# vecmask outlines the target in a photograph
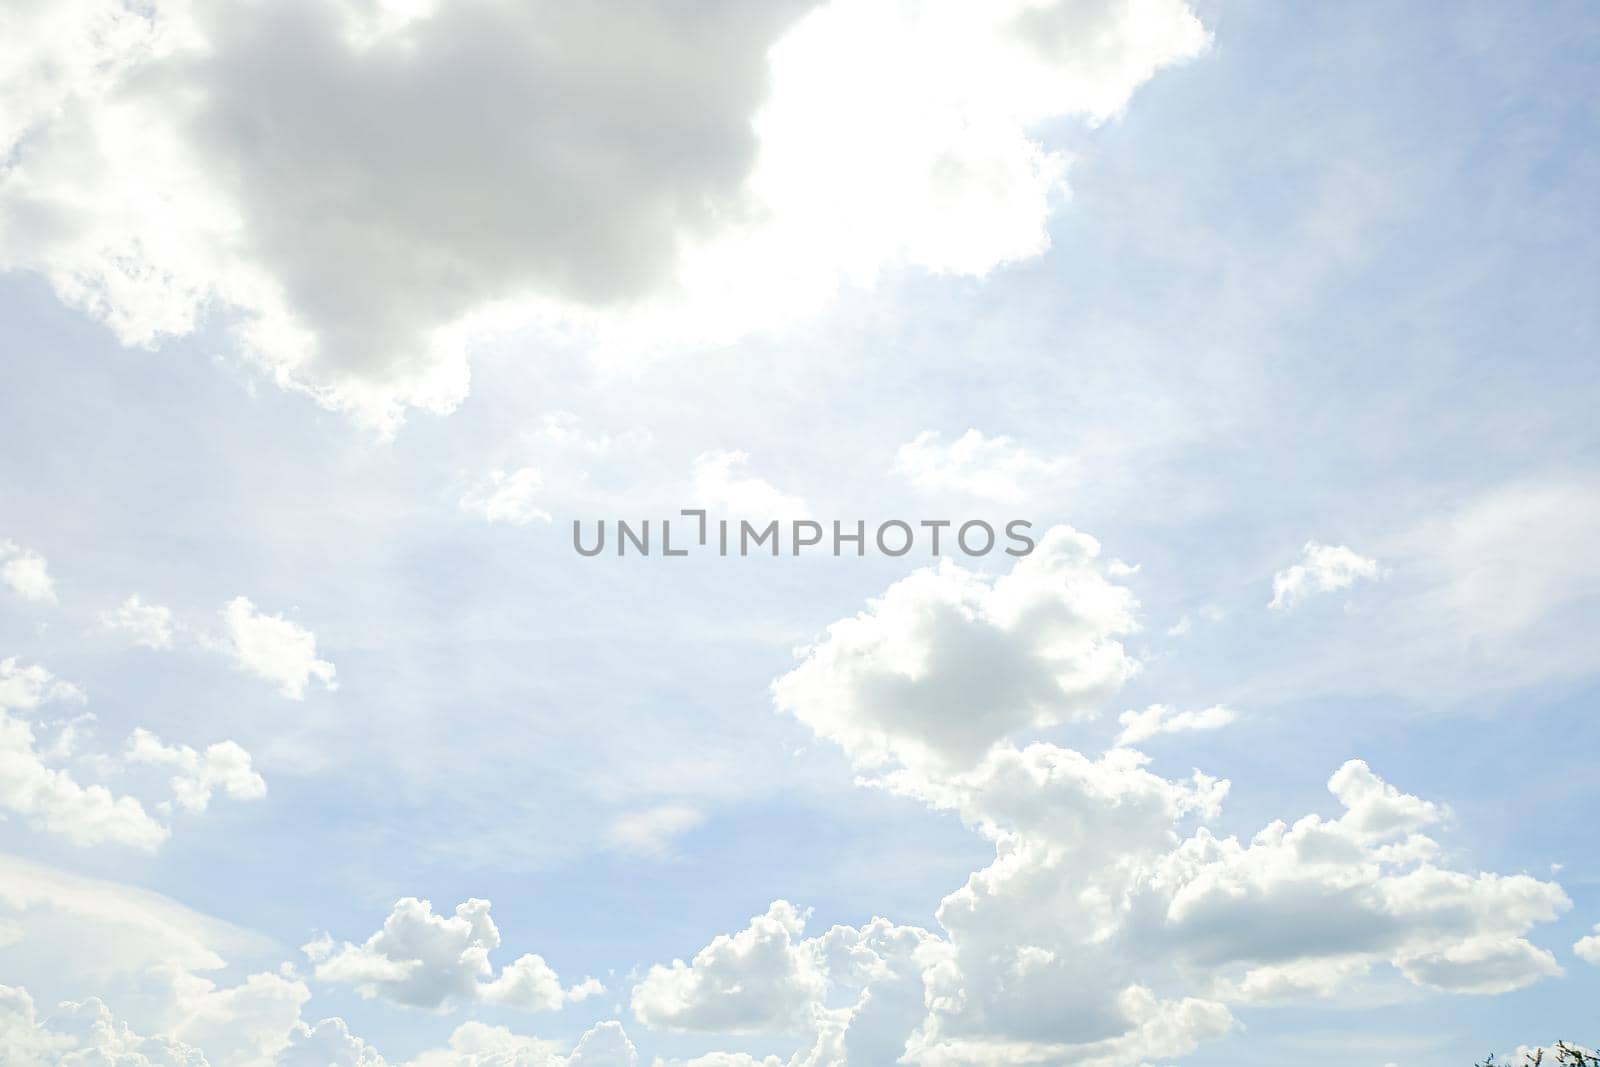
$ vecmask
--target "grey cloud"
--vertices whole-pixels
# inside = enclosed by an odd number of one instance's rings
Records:
[[[370,45],[352,44],[337,7],[298,0],[288,3],[207,5],[200,10],[208,51],[147,84],[153,93],[194,92],[202,100],[190,123],[195,145],[240,205],[248,250],[283,287],[291,310],[321,341],[316,359],[370,371],[404,353],[418,332],[458,317],[482,302],[528,290],[595,305],[639,296],[663,279],[673,263],[679,238],[737,210],[736,195],[757,151],[749,119],[765,94],[765,50],[801,6],[798,2],[633,5],[516,4],[486,0],[449,4]]]

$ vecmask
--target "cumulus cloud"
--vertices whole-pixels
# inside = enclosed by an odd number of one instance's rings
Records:
[[[356,4],[73,0],[25,6],[13,19],[1,92],[9,105],[0,135],[0,267],[42,272],[62,299],[106,323],[125,344],[149,345],[193,331],[211,307],[230,311],[242,353],[277,382],[388,430],[411,408],[448,411],[468,392],[467,347],[479,332],[521,322],[592,329],[630,347],[676,339],[720,339],[815,308],[842,282],[865,284],[889,266],[974,275],[1045,250],[1048,216],[1063,198],[1066,158],[1037,141],[1036,128],[1053,117],[1106,121],[1161,67],[1198,54],[1209,35],[1180,0],[1059,4],[1014,0],[989,5],[782,1],[651,10],[459,0],[434,4]]]
[[[83,700],[81,689],[55,680],[41,665],[19,666],[13,658],[0,661],[0,810],[25,817],[32,825],[80,847],[112,842],[152,850],[168,837],[168,829],[150,816],[136,797],[115,795],[102,784],[83,785],[66,769],[51,766],[47,753],[40,749],[34,724],[12,711],[31,710],[51,700]]]
[[[502,522],[520,526],[529,524],[536,520],[551,521],[550,514],[538,506],[539,495],[543,487],[543,480],[538,470],[530,467],[522,467],[510,473],[498,469],[491,472],[460,497],[459,505],[462,510],[478,515],[488,522]]]
[[[805,916],[791,904],[780,900],[736,934],[718,936],[688,963],[676,959],[668,966],[654,965],[631,993],[632,1012],[646,1025],[681,1030],[725,1032],[796,1032],[811,1025],[810,1011],[825,993],[823,972],[813,953],[798,944],[805,925]]]
[[[944,898],[937,912],[939,932],[876,923],[805,939],[799,910],[782,901],[737,934],[718,936],[690,962],[653,967],[633,991],[634,1014],[651,1027],[726,1033],[798,1033],[806,1043],[792,1063],[913,1062],[940,1065],[1038,1063],[1129,1065],[1178,1057],[1235,1027],[1233,1007],[1326,997],[1384,967],[1420,986],[1454,993],[1489,994],[1516,989],[1561,971],[1550,953],[1526,940],[1530,927],[1557,918],[1570,904],[1558,887],[1529,877],[1462,872],[1438,866],[1439,845],[1421,832],[1442,817],[1437,806],[1397,790],[1357,760],[1344,765],[1328,782],[1342,814],[1271,823],[1247,842],[1182,823],[1217,819],[1228,784],[1198,775],[1184,783],[1150,773],[1139,754],[1121,748],[1096,761],[1058,745],[1001,743],[978,769],[942,780],[912,779],[918,795],[931,806],[953,810],[996,845],[995,861]],[[877,1052],[863,1059],[845,1051],[869,1045]]]
[[[204,1067],[211,1063],[226,1063],[243,1067],[276,1067],[273,1055],[309,994],[301,982],[266,972],[251,976],[238,986],[219,990],[203,979],[179,980],[180,989],[171,997],[174,1012],[189,1012],[167,1032],[145,1037],[115,1015],[99,998],[61,1003],[48,1019],[40,1020],[27,990],[0,985],[0,1049],[8,1053],[7,1062],[24,1067],[77,1067],[90,1064],[115,1064],[130,1067]]]
[[[801,517],[808,513],[805,502],[799,497],[782,492],[765,480],[748,472],[750,455],[741,451],[708,451],[697,456],[693,463],[691,493],[697,505],[714,514],[753,519],[787,519]]]
[[[13,712],[33,711],[50,702],[82,703],[86,698],[80,688],[57,679],[41,665],[21,665],[9,658],[0,662],[0,809],[24,816],[36,827],[79,846],[113,843],[154,850],[170,835],[169,827],[156,819],[134,795],[115,795],[104,784],[81,784],[61,762],[73,756],[79,741],[80,718],[52,724],[58,730],[54,744],[40,744],[40,725]],[[186,745],[166,746],[151,732],[136,728],[120,761],[101,757],[97,764],[112,768],[154,763],[178,768],[170,782],[176,804],[189,811],[204,812],[213,793],[219,789],[241,799],[264,796],[266,782],[252,770],[250,754],[232,740],[211,744],[203,754]],[[163,816],[171,811],[164,803],[156,808]]]
[[[1518,989],[1562,971],[1554,956],[1528,936],[1571,906],[1559,886],[1532,877],[1455,869],[1433,834],[1448,816],[1443,806],[1397,789],[1358,759],[1343,764],[1327,781],[1337,811],[1269,823],[1248,840],[1215,831],[1230,784],[1196,770],[1187,780],[1158,775],[1138,750],[1118,746],[1096,758],[1046,740],[1019,744],[1011,734],[1092,714],[1129,672],[1118,637],[1134,628],[1132,599],[1107,573],[1091,540],[1059,527],[1007,575],[988,581],[943,566],[897,583],[854,618],[839,621],[774,688],[774,701],[851,754],[867,784],[954,814],[994,846],[994,858],[939,903],[936,930],[893,928],[906,947],[859,969],[819,938],[805,938],[801,913],[783,901],[738,933],[718,937],[690,962],[653,967],[634,989],[634,1012],[649,1025],[730,1032],[783,1030],[801,1035],[797,1064],[858,1062],[844,1050],[870,1040],[877,1052],[859,1062],[913,1062],[941,1067],[1045,1062],[1115,1067],[1176,1058],[1233,1029],[1237,1007],[1318,999],[1361,985],[1374,997],[1399,981],[1449,993],[1486,995]],[[1159,705],[1122,718],[1125,738],[1221,725],[1226,709],[1179,713]],[[1037,716],[1007,689],[1018,675],[1035,675],[1083,700],[1051,699],[1052,714]],[[1009,709],[991,726],[949,743],[947,720],[965,709],[981,722],[994,704]]]
[[[239,596],[227,603],[221,613],[224,625],[223,649],[231,658],[237,668],[276,684],[283,696],[296,700],[303,699],[308,684],[314,679],[330,690],[337,689],[335,664],[317,658],[316,637],[311,631],[280,615],[271,615],[261,611],[246,597]]]
[[[1580,959],[1600,967],[1600,924],[1596,924],[1594,933],[1579,940],[1573,945],[1573,951]]]
[[[377,1049],[352,1032],[342,1018],[324,1018],[313,1025],[298,1021],[289,1033],[287,1046],[278,1054],[274,1067],[388,1067],[387,1062]]]
[[[145,603],[138,595],[130,595],[118,608],[100,613],[100,622],[105,628],[125,633],[136,644],[152,650],[172,649],[176,630],[172,610],[162,605]]]
[[[1160,734],[1221,729],[1235,720],[1237,713],[1220,705],[1199,710],[1179,711],[1166,705],[1154,704],[1141,711],[1131,709],[1122,713],[1118,721],[1123,728],[1116,740],[1117,745],[1134,745]]]
[[[191,812],[205,812],[213,793],[220,791],[239,799],[255,799],[266,795],[266,781],[253,770],[251,755],[233,740],[210,744],[202,753],[186,745],[167,746],[152,732],[139,727],[130,738],[124,758],[129,764],[151,764],[176,768],[177,772],[170,780],[176,805]]]
[[[168,1037],[141,1037],[126,1024],[116,1019],[104,1003],[94,998],[81,1002],[63,1002],[47,1021],[40,1018],[30,994],[23,988],[0,985],[0,1051],[5,1053],[6,1061],[21,1067],[68,1067],[79,1064],[126,1064],[130,1067],[192,1067],[205,1062],[198,1050]]]
[[[804,650],[800,665],[772,685],[777,706],[840,746],[860,765],[971,766],[997,741],[1016,730],[1086,718],[1135,671],[1137,664],[1118,639],[1134,630],[1136,602],[1129,590],[1113,581],[1094,538],[1056,526],[1006,575],[990,580],[946,560],[895,583],[856,616],[834,622],[820,640]]]
[[[1345,546],[1329,546],[1310,540],[1303,546],[1300,561],[1275,574],[1273,580],[1273,597],[1268,606],[1273,610],[1286,611],[1308,596],[1349,588],[1358,580],[1375,580],[1381,577],[1377,560],[1361,556]]]
[[[0,581],[23,599],[42,602],[52,602],[56,599],[53,581],[48,571],[47,559],[35,552],[8,540],[0,540]]]
[[[359,946],[348,942],[338,945],[325,935],[304,947],[319,980],[352,984],[361,996],[439,1012],[458,1002],[484,1001],[532,1011],[551,1011],[604,990],[594,978],[564,990],[554,970],[537,954],[525,954],[496,972],[488,957],[501,943],[499,931],[490,915],[490,902],[473,898],[457,906],[452,916],[435,915],[430,902],[409,897],[399,900],[381,928]]]
[[[804,937],[805,916],[781,899],[737,934],[718,936],[690,962],[653,967],[632,992],[633,1011],[645,1024],[681,1031],[728,1033],[803,1033],[808,1044],[789,1061],[792,1067],[898,1062],[905,1049],[906,1036],[924,1015],[925,971],[940,966],[948,957],[946,944],[924,930],[875,919],[860,928],[839,925],[812,937]],[[774,1057],[762,1061],[743,1053],[718,1051],[690,1060],[685,1067],[768,1067],[783,1062]]]
[[[5,949],[35,962],[35,974],[54,989],[97,989],[102,998],[62,1003],[46,1014],[23,989],[0,987],[0,1058],[29,1067],[73,1067],[112,1062],[129,1067],[390,1067],[378,1049],[336,1017],[311,1023],[300,1016],[311,992],[290,967],[250,974],[233,985],[221,985],[205,975],[226,968],[232,955],[255,956],[276,949],[273,943],[145,890],[67,873],[32,861],[0,856],[0,921],[17,920],[18,938]],[[636,1067],[637,1053],[615,1021],[595,1026],[574,1045],[515,1034],[508,1029],[473,1021],[459,1025],[444,1047],[423,1051],[407,1067]]]
[[[309,1025],[297,1016],[308,995],[303,983],[279,975],[258,973],[234,988],[176,995],[172,1003],[210,1014],[210,1019],[188,1020],[154,1036],[143,1036],[99,999],[60,1003],[48,1017],[42,1017],[27,989],[0,985],[0,1050],[14,1067],[86,1067],[93,1064],[146,1067],[392,1067],[379,1050],[334,1016]],[[619,1022],[600,1022],[583,1034],[568,1053],[562,1043],[515,1034],[506,1028],[469,1020],[451,1034],[445,1047],[428,1049],[398,1067],[639,1067],[639,1055]],[[219,1021],[237,1028],[231,1035],[217,1031]]]
[[[301,1016],[311,992],[291,967],[250,974],[233,985],[221,985],[205,975],[225,969],[231,955],[256,956],[275,950],[276,944],[145,890],[68,873],[31,861],[0,855],[0,923],[16,925],[17,937],[3,948],[35,962],[35,973],[53,988],[98,990],[102,996],[40,1010],[26,989],[0,986],[0,1059],[24,1067],[81,1067],[102,1063],[144,1067],[391,1067],[377,1047],[357,1034],[340,1017],[311,1022]],[[639,1054],[617,1021],[600,1022],[573,1043],[541,1039],[475,1020],[458,1025],[444,1046],[420,1051],[405,1067],[638,1067]],[[586,996],[599,990],[592,978],[582,985]]]
[[[693,806],[678,804],[667,804],[619,815],[607,827],[605,834],[607,844],[616,850],[654,857],[661,857],[670,853],[674,844],[678,839],[704,822],[704,813]]]
[[[891,470],[909,481],[918,490],[929,493],[955,492],[1002,503],[1018,503],[1067,472],[1065,460],[1040,458],[1006,436],[989,437],[976,429],[968,429],[961,437],[947,443],[937,431],[925,431],[898,449]]]

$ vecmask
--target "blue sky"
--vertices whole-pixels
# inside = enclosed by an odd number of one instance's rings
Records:
[[[0,1020],[22,1063],[58,1064],[92,1045],[56,1003],[98,997],[158,1063],[439,1065],[756,1064],[930,1063],[1454,1064],[1562,1038],[1589,1042],[1600,988],[1600,874],[1594,855],[1599,558],[1595,81],[1600,22],[1590,6],[1019,5],[1003,15],[775,4],[760,17],[575,17],[477,2],[362,22],[382,5],[282,5],[283,18],[157,3],[101,34],[117,4],[14,5],[21,44],[0,48],[0,354],[0,596],[3,715],[32,731],[0,792],[0,985],[28,991]],[[1065,610],[1138,669],[1091,684],[1072,637],[1006,622],[1009,558],[953,559],[970,577],[920,558],[583,559],[570,550],[570,521],[664,516],[691,505],[756,518],[1021,517],[1094,537],[1101,554],[1016,572],[1038,610]],[[1330,831],[1344,860],[1283,870],[1236,856],[1179,876],[1181,845],[1342,812],[1328,779],[1356,758],[1387,784],[1368,823]],[[368,941],[409,896],[443,914],[487,898],[500,936],[482,983],[412,941]],[[1226,725],[1139,738],[1145,769],[1084,770],[1115,745],[1121,713],[1150,707],[1233,712]],[[995,864],[997,843],[1033,858],[1002,912],[959,924],[941,904]],[[882,917],[900,931],[865,983],[808,939]],[[1011,782],[1028,745],[1096,786],[1077,800]],[[1234,885],[1247,905],[1187,926],[1176,885]],[[961,754],[926,755],[937,729],[992,712],[1006,728]],[[524,953],[556,972],[533,993],[484,988]],[[1021,680],[1093,696],[1016,708],[1006,695]],[[1139,1032],[1133,985],[1174,1013],[1162,1034]],[[1195,769],[1232,783],[1219,809],[1182,792]],[[103,808],[46,773],[130,799],[111,831]],[[1366,902],[1355,919],[1304,902],[1332,885]],[[1193,802],[1145,841],[1128,812]],[[1112,935],[1082,932],[1101,894],[1123,901]],[[877,640],[924,664],[889,686]],[[211,794],[193,811],[168,779],[187,775]],[[551,41],[578,58],[517,73]],[[160,737],[155,762],[130,755],[136,728]],[[784,927],[776,900],[810,911],[803,935]],[[1301,566],[1301,580],[1271,609],[1275,578]],[[505,148],[524,122],[543,149]],[[953,972],[966,1001],[934,1003]]]

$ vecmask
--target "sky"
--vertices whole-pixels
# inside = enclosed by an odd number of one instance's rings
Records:
[[[1330,1064],[1455,1067],[1564,1040],[1600,1044],[1599,748],[1600,288],[1599,16],[1591,4],[1282,5],[1224,0],[567,4],[494,0],[0,0],[0,1062],[21,1067],[945,1067]],[[780,555],[579,555],[573,523],[693,526],[681,509],[784,529]],[[790,550],[793,521],[919,530],[911,552]],[[1031,553],[932,551],[922,521],[1031,522]]]

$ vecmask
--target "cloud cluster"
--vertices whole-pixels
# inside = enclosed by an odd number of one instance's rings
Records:
[[[101,320],[126,344],[147,346],[193,331],[213,310],[227,313],[243,355],[278,383],[390,431],[410,408],[450,411],[468,392],[467,346],[483,331],[520,323],[581,329],[627,349],[730,336],[816,308],[840,283],[867,284],[888,267],[976,275],[1047,248],[1046,220],[1063,193],[1066,158],[1036,140],[1048,119],[1107,120],[1161,67],[1198,54],[1209,36],[1182,0],[960,3],[775,0],[653,9],[461,0],[422,4],[66,0],[24,5],[12,15],[0,83],[0,268],[42,272],[62,299]]]
[[[1248,842],[1200,828],[1180,833],[1183,820],[1216,818],[1228,785],[1198,774],[1189,782],[1169,781],[1146,770],[1139,754],[1121,748],[1096,761],[1060,746],[1000,744],[977,771],[919,786],[926,803],[952,809],[996,844],[996,860],[943,899],[937,913],[940,931],[898,926],[882,920],[805,939],[802,914],[782,900],[737,934],[719,936],[690,962],[654,967],[633,990],[633,1011],[647,1025],[720,1034],[801,1032],[805,1041],[790,1066],[897,1061],[937,1065],[1026,1063],[1128,1065],[1180,1056],[1235,1027],[1235,1007],[1325,997],[1383,967],[1419,986],[1456,993],[1501,993],[1561,972],[1552,955],[1524,937],[1531,926],[1555,919],[1569,904],[1559,887],[1527,877],[1453,871],[1437,865],[1438,844],[1421,832],[1442,817],[1438,807],[1392,788],[1358,760],[1346,764],[1328,782],[1341,814],[1270,823]]]
[[[189,625],[178,621],[172,609],[131,594],[119,607],[99,613],[101,627],[123,635],[136,646],[163,652],[177,647],[180,637],[185,643],[226,657],[236,669],[271,683],[288,699],[302,700],[313,681],[330,691],[338,689],[336,665],[318,657],[316,635],[310,629],[281,614],[271,614],[258,608],[250,598],[240,595],[225,603],[219,613],[221,628]]]
[[[1237,1007],[1319,998],[1356,985],[1375,997],[1397,982],[1453,993],[1486,994],[1516,989],[1562,971],[1554,956],[1527,936],[1571,906],[1559,886],[1530,877],[1453,869],[1432,834],[1446,812],[1387,783],[1360,760],[1347,761],[1327,782],[1338,811],[1270,823],[1247,840],[1213,831],[1230,784],[1198,772],[1181,781],[1156,774],[1133,745],[1163,732],[1220,728],[1233,718],[1227,708],[1182,713],[1161,705],[1123,715],[1117,746],[1097,758],[1049,741],[1018,745],[1012,734],[1091,715],[1133,668],[1118,639],[1132,629],[1134,605],[1091,539],[1059,527],[1008,574],[990,581],[945,563],[896,583],[859,615],[837,622],[774,687],[775,703],[842,747],[864,774],[863,782],[953,813],[994,845],[995,859],[942,899],[936,930],[878,927],[901,950],[863,957],[827,951],[839,931],[805,939],[801,913],[782,901],[740,933],[718,937],[690,962],[652,969],[634,989],[634,1012],[649,1024],[724,1033],[804,1029],[792,1066],[897,1061],[935,1065],[1071,1064],[1126,1065],[1178,1057],[1235,1027]],[[879,1057],[862,1060],[847,1052],[855,1041],[878,1043]]]
[[[206,810],[213,794],[219,791],[239,799],[257,799],[266,794],[266,781],[253,770],[251,755],[234,741],[224,741],[211,744],[202,753],[187,745],[166,746],[154,733],[138,727],[129,739],[124,759],[131,764],[149,764],[175,768],[177,773],[170,779],[175,804],[189,812],[202,812]]]
[[[1300,561],[1276,573],[1273,579],[1273,595],[1268,607],[1278,611],[1287,611],[1308,596],[1350,588],[1358,580],[1376,580],[1381,576],[1377,560],[1362,556],[1345,546],[1330,546],[1311,540],[1303,546]]]
[[[442,1047],[427,1049],[403,1063],[391,1061],[338,1017],[310,1021],[302,1014],[312,995],[310,985],[290,967],[250,973],[230,986],[207,977],[235,962],[275,950],[274,944],[147,891],[66,873],[38,863],[0,855],[0,924],[14,924],[18,937],[0,948],[34,962],[36,974],[49,985],[82,988],[92,983],[102,996],[43,1009],[25,989],[0,985],[0,1060],[17,1067],[76,1067],[114,1063],[122,1067],[391,1067],[529,1067],[638,1067],[638,1052],[615,1020],[594,1025],[574,1043],[540,1039],[472,1020],[459,1024]]]
[[[237,987],[206,991],[199,999],[175,997],[173,1002],[210,1015],[177,1027],[194,1033],[195,1042],[170,1033],[144,1036],[97,998],[60,1004],[45,1018],[26,989],[0,984],[0,1051],[9,1067],[87,1067],[92,1064],[115,1064],[119,1067],[389,1067],[392,1062],[335,1016],[310,1025],[297,1017],[308,992],[302,982],[271,974],[256,974]],[[557,1042],[519,1035],[506,1028],[472,1021],[455,1028],[444,1047],[427,1050],[395,1067],[639,1067],[639,1055],[618,1021],[604,1021],[585,1032],[568,1052]],[[218,1036],[218,1024],[236,1028],[231,1039]]]
[[[59,683],[41,665],[21,666],[13,659],[0,660],[0,810],[22,816],[37,827],[80,847],[111,842],[152,850],[167,838],[169,831],[146,812],[141,802],[130,796],[117,796],[101,784],[80,784],[68,770],[51,765],[50,753],[40,748],[34,723],[13,712],[35,709],[52,700],[83,700],[82,692],[68,683]]]
[[[430,902],[408,897],[398,901],[380,929],[361,944],[336,944],[326,934],[303,948],[314,965],[317,980],[353,984],[361,996],[439,1012],[455,1004],[480,1001],[535,1011],[551,1011],[604,991],[593,977],[565,989],[553,969],[537,954],[524,954],[496,973],[488,955],[501,944],[499,931],[490,915],[490,902],[474,898],[457,906],[452,916],[435,915]]]
[[[80,847],[111,843],[149,850],[158,847],[170,834],[170,827],[152,815],[136,796],[115,794],[102,783],[82,784],[64,763],[74,755],[79,736],[76,721],[40,722],[22,716],[52,702],[82,703],[86,696],[75,686],[57,679],[41,665],[19,665],[15,659],[0,660],[0,810],[23,816],[34,826]],[[253,769],[250,754],[232,740],[210,744],[203,754],[188,746],[166,746],[156,735],[138,727],[119,758],[100,757],[95,764],[112,770],[151,763],[175,767],[178,771],[170,780],[174,804],[190,812],[205,812],[213,793],[220,790],[242,800],[265,796],[266,783]],[[41,744],[40,731],[54,728],[57,735],[53,744]],[[171,803],[162,801],[157,811],[169,815]]]
[[[50,1067],[92,1063],[127,1064],[133,1067],[186,1067],[205,1062],[198,1050],[167,1037],[143,1037],[115,1018],[103,1002],[94,998],[81,1002],[63,1002],[47,1022],[39,1017],[32,998],[23,988],[0,985],[0,1051],[5,1052],[6,1062],[22,1067]]]
[[[272,947],[264,940],[148,891],[75,875],[15,857],[0,856],[0,918],[16,917],[20,940],[6,948],[43,982],[55,988],[93,988],[101,999],[62,1005],[46,1015],[22,990],[12,989],[0,996],[0,1050],[23,1049],[35,1058],[18,1060],[27,1067],[68,1067],[104,1063],[168,1067],[269,1067],[311,993],[304,983],[288,972],[255,972],[231,985],[220,985],[206,975],[222,970],[235,952],[252,956]]]
[[[632,1011],[646,1025],[675,1029],[731,1033],[750,1032],[791,1033],[807,1029],[811,1023],[810,1010],[825,992],[824,972],[814,954],[795,949],[804,927],[805,917],[787,901],[776,901],[764,915],[753,918],[747,928],[732,935],[719,935],[687,964],[677,959],[669,966],[654,965],[632,992]]]

